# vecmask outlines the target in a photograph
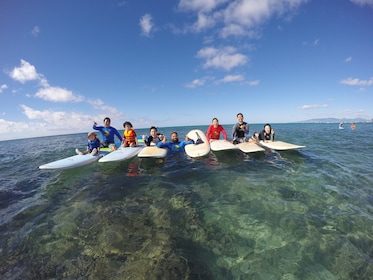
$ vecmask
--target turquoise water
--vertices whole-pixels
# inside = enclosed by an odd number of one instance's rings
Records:
[[[276,139],[308,146],[300,151],[266,152],[246,154],[236,151],[211,153],[203,158],[192,159],[182,154],[169,155],[165,160],[135,158],[117,163],[96,163],[71,170],[59,171],[38,170],[38,166],[74,154],[75,147],[84,148],[85,134],[38,138],[0,142],[0,275],[6,279],[373,279],[373,152],[373,124],[358,124],[356,131],[338,129],[338,124],[275,124]],[[167,136],[174,129],[183,137],[193,127],[160,128]],[[251,131],[259,131],[262,125],[251,125]],[[196,127],[206,132],[207,126]],[[147,130],[138,130],[139,135]],[[225,126],[229,132],[231,126]]]

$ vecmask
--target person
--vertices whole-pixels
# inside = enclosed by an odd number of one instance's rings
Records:
[[[351,129],[354,130],[356,129],[356,126],[353,122],[351,125]]]
[[[142,135],[142,138],[144,142],[147,146],[154,145],[155,145],[159,142],[163,140],[164,136],[163,134],[159,133],[158,132],[156,127],[155,126],[151,126],[153,127],[150,127],[150,136],[145,135]]]
[[[239,143],[246,142],[247,141],[246,136],[249,132],[249,124],[243,121],[244,117],[242,113],[238,113],[237,116],[237,122],[233,127],[232,132],[233,144],[237,144]]]
[[[266,124],[265,123],[264,128],[259,135],[259,140],[262,141],[268,142],[269,141],[274,141],[274,137],[275,133],[270,124]]]
[[[87,138],[88,136],[88,140],[86,150],[82,152],[78,149],[75,150],[75,151],[78,155],[82,155],[90,153],[92,155],[99,153],[100,149],[100,141],[97,137],[96,139],[97,134],[94,132],[89,132]]]
[[[184,149],[185,146],[189,144],[194,144],[194,142],[193,140],[186,137],[184,141],[179,141],[178,134],[178,133],[174,131],[174,132],[171,133],[171,141],[167,141],[167,139],[165,138],[161,141],[157,143],[157,147],[162,148],[167,148],[171,150],[173,152],[178,152]]]
[[[134,147],[138,146],[138,141],[136,132],[133,128],[132,124],[128,121],[127,121],[123,123],[124,130],[122,144],[121,146],[124,147]]]
[[[104,121],[103,119],[104,126],[97,126],[97,122],[94,122],[93,127],[94,130],[97,130],[101,132],[102,140],[101,146],[107,148],[107,147],[111,148],[115,150],[116,146],[114,140],[114,136],[117,136],[121,143],[122,141],[122,137],[119,133],[116,128],[110,126],[111,121],[109,117],[105,117]]]
[[[254,132],[253,135],[249,140],[249,142],[251,142],[258,143],[259,141],[259,133],[258,132]]]
[[[220,133],[222,133],[225,141],[226,139],[227,141],[227,134],[225,130],[222,125],[220,125],[218,120],[217,118],[213,118],[212,120],[212,124],[208,127],[206,134],[207,140],[210,142],[214,140],[218,140],[220,137]]]

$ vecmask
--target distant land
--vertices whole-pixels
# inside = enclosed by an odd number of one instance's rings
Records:
[[[351,119],[347,118],[316,118],[318,119],[313,119],[302,121],[299,122],[302,123],[341,123],[339,122],[348,123],[373,123],[373,119],[371,120],[369,120],[361,118],[355,118]]]

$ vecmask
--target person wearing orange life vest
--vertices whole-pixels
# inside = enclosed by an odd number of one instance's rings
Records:
[[[127,121],[123,123],[124,130],[125,128],[123,135],[123,140],[121,146],[124,147],[134,147],[138,146],[138,141],[136,132],[133,128],[132,124],[129,122]]]

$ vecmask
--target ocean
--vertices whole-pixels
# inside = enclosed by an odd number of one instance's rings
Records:
[[[73,155],[75,148],[85,148],[86,133],[6,141],[0,143],[0,279],[238,279],[373,279],[373,124],[357,124],[357,129],[352,131],[346,123],[344,130],[338,130],[338,124],[273,124],[277,139],[307,147],[303,149],[277,152],[269,151],[246,154],[239,151],[211,152],[205,157],[192,159],[181,153],[168,155],[164,160],[135,158],[115,163],[95,163],[82,167],[61,171],[39,170],[38,166],[55,160]],[[158,128],[168,136],[174,129],[182,139],[190,129],[197,128],[206,131],[207,126]],[[263,124],[251,124],[250,131],[261,131]],[[148,133],[147,129],[137,129],[137,134]],[[226,130],[230,134],[231,126],[225,125]]]

